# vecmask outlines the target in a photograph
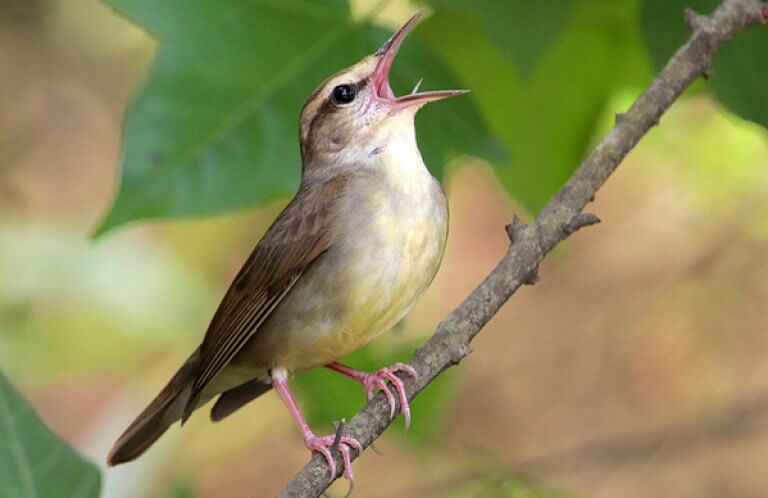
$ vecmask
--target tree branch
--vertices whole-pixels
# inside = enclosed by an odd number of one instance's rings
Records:
[[[628,153],[689,85],[700,76],[708,76],[715,53],[735,35],[751,26],[766,24],[766,4],[758,0],[725,0],[710,17],[687,11],[685,16],[692,31],[690,39],[670,60],[658,76],[626,113],[618,114],[615,126],[585,159],[567,182],[544,207],[533,223],[526,225],[516,217],[507,229],[511,242],[508,252],[496,267],[470,295],[439,324],[433,336],[415,352],[411,364],[419,374],[418,381],[402,376],[410,400],[444,370],[457,363],[471,352],[469,343],[521,285],[535,283],[538,277],[538,264],[555,246],[579,229],[600,221],[595,215],[580,213]],[[343,467],[341,456],[335,452],[337,475],[331,478],[326,463],[320,455],[314,455],[309,463],[295,475],[279,497],[313,497],[321,495],[341,473]],[[392,421],[387,402],[380,392],[346,424],[346,434],[356,438],[366,447],[382,434]],[[353,449],[352,459],[359,456]]]

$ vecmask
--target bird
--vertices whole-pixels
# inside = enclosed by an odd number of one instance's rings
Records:
[[[446,196],[439,182],[429,172],[417,146],[414,117],[425,104],[464,94],[467,90],[418,91],[420,81],[409,95],[396,97],[389,82],[390,69],[404,40],[422,14],[418,11],[374,53],[323,81],[308,98],[301,111],[299,129],[302,174],[298,191],[259,241],[225,293],[200,344],[162,390],[117,439],[106,460],[112,466],[138,458],[176,421],[186,422],[193,411],[217,397],[209,417],[217,422],[274,388],[295,421],[307,448],[324,456],[332,476],[337,475],[331,449],[339,448],[344,466],[342,474],[353,485],[350,451],[364,449],[358,440],[349,436],[317,436],[309,427],[288,386],[289,381],[296,373],[323,366],[363,384],[368,400],[379,390],[383,391],[394,417],[395,391],[408,428],[411,415],[403,381],[395,373],[418,377],[415,368],[401,362],[369,374],[336,361],[365,345],[400,321],[429,287],[441,264],[447,239],[449,214]]]

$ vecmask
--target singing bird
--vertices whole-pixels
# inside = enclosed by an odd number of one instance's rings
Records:
[[[378,51],[324,81],[307,99],[300,116],[301,184],[295,196],[270,227],[235,278],[214,315],[202,343],[156,397],[116,441],[107,459],[111,466],[137,458],[177,420],[185,421],[193,411],[218,395],[210,416],[216,422],[274,387],[298,425],[307,448],[324,455],[333,476],[337,472],[331,452],[335,436],[316,436],[306,423],[287,385],[294,373],[324,366],[362,383],[369,399],[379,389],[385,393],[394,416],[395,398],[389,386],[396,390],[407,427],[411,416],[403,382],[394,372],[418,375],[412,367],[399,363],[368,374],[335,361],[369,342],[401,320],[432,282],[443,257],[448,227],[448,205],[443,190],[426,168],[416,144],[414,116],[424,104],[466,93],[462,90],[417,92],[396,98],[389,82],[389,70],[404,39],[419,17],[417,12]],[[352,479],[350,449],[363,450],[358,440],[344,436],[339,443],[346,478]]]

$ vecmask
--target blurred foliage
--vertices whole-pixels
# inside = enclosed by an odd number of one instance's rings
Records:
[[[662,132],[652,133],[646,138],[647,152],[653,165],[669,174],[678,175],[690,186],[701,207],[714,214],[722,215],[738,208],[738,203],[733,203],[735,198],[761,205],[758,199],[750,200],[756,187],[764,183],[765,159],[768,155],[768,145],[766,141],[766,130],[760,126],[725,113],[714,113],[706,100],[698,98],[683,111],[664,117],[664,127],[677,129],[675,136]]]
[[[314,369],[298,375],[294,381],[305,403],[305,415],[311,427],[321,427],[332,432],[333,428],[331,422],[349,418],[360,410],[366,403],[365,391],[362,385],[336,372],[325,369]],[[412,422],[409,431],[404,434],[403,441],[414,444],[419,447],[435,443],[445,420],[439,414],[448,412],[455,386],[452,375],[449,371],[434,381],[411,402]],[[408,361],[419,344],[410,344],[399,347],[379,348],[369,345],[338,361],[354,368],[369,372],[376,372],[383,366]]]
[[[750,30],[741,34],[726,45],[716,57],[710,82],[711,87],[718,99],[732,111],[742,117],[768,127],[768,96],[765,91],[768,74],[768,66],[763,62],[768,51],[768,32],[764,30]],[[670,57],[690,35],[690,31],[681,18],[686,7],[700,13],[709,14],[722,2],[715,0],[646,0],[642,14],[643,31],[656,68],[660,70]]]
[[[206,215],[263,203],[293,193],[300,174],[296,127],[301,104],[318,82],[376,49],[392,30],[380,28],[374,11],[363,17],[351,16],[344,0],[197,1],[108,0],[116,10],[147,30],[159,43],[156,58],[125,119],[122,188],[100,228],[101,233],[133,220]],[[566,179],[614,112],[625,107],[689,34],[681,13],[686,5],[706,14],[718,3],[714,0],[556,0],[548,3],[519,0],[423,0],[430,10],[405,45],[393,68],[392,84],[400,94],[424,76],[426,89],[469,88],[472,94],[431,107],[418,116],[419,145],[432,172],[441,178],[446,162],[461,153],[489,159],[503,187],[525,207],[535,212]],[[210,276],[198,265],[229,269],[223,262],[243,238],[243,226],[254,226],[249,217],[218,233],[199,226],[168,236],[179,226],[165,227],[166,246],[151,237],[133,240],[122,234],[92,247],[67,230],[5,224],[0,231],[0,362],[30,382],[89,372],[103,382],[104,372],[136,371],[136,362],[156,359],[145,351],[180,350],[198,339],[219,293],[220,275]],[[741,207],[761,176],[767,152],[764,129],[728,115],[699,114],[695,105],[665,118],[663,133],[656,128],[644,142],[646,162],[686,179],[712,212]],[[70,496],[75,478],[93,476],[95,471],[47,430],[16,391],[0,375],[0,413],[8,406],[13,418],[0,418],[0,496],[26,496],[20,487],[55,474],[57,489],[39,486],[40,496]],[[768,104],[764,90],[768,66],[760,63],[767,50],[768,31],[750,30],[725,47],[716,61],[713,78],[699,88],[710,89],[729,110],[766,127]],[[303,407],[312,426],[332,430],[330,422],[354,414],[366,403],[362,387],[334,372],[320,369],[297,376]],[[449,371],[413,401],[414,422],[403,439],[425,449],[438,438],[458,386]],[[440,497],[529,497],[566,496],[492,471]],[[78,32],[81,50],[101,54],[103,34],[75,28],[87,6],[43,0],[28,23],[40,17],[54,31]],[[22,441],[35,443],[24,451],[33,457],[50,445],[63,455],[34,466],[24,482],[5,442],[8,429],[29,431]],[[411,356],[415,343],[393,348],[366,347],[343,361],[368,372]],[[179,481],[163,491],[171,498],[189,498],[197,494],[193,486]],[[124,25],[102,10],[90,23],[106,31]],[[139,29],[118,32],[110,43],[132,47]],[[14,185],[12,176],[3,176],[0,188]],[[266,211],[259,222],[267,223],[277,213]],[[763,240],[768,224],[756,227]]]
[[[512,62],[515,70],[522,76],[528,76],[539,63],[540,59],[548,52],[555,43],[559,42],[571,16],[576,0],[561,0],[546,2],[534,2],[523,0],[478,0],[471,2],[460,0],[425,0],[436,9],[436,14],[441,15],[450,11],[459,12],[476,20],[491,42],[496,45],[501,54]],[[459,37],[452,45],[466,40]]]
[[[100,474],[98,469],[79,455],[66,443],[48,429],[32,408],[14,388],[2,372],[0,372],[0,498],[69,498],[73,497],[88,498],[95,498],[99,496],[100,484]]]
[[[493,17],[504,23],[502,2],[487,2],[491,11],[476,9],[473,3],[430,0],[437,12],[416,29],[416,36],[426,40],[431,48],[457,73],[465,86],[472,89],[472,96],[496,137],[506,145],[511,161],[493,164],[499,179],[510,194],[532,212],[538,211],[578,165],[590,142],[595,125],[611,95],[621,85],[645,83],[650,76],[635,23],[639,6],[635,0],[583,0],[569,9],[570,2],[537,2],[542,10],[554,11],[557,17],[564,9],[570,16],[544,52],[539,41],[513,29],[487,32],[485,18]],[[509,63],[508,46],[516,46],[516,52],[537,54],[536,67],[527,72]]]
[[[297,123],[300,106],[317,85],[331,75],[374,51],[389,34],[365,21],[353,21],[346,3],[334,0],[313,3],[294,0],[282,2],[254,2],[207,0],[190,4],[181,0],[158,3],[151,0],[110,0],[114,7],[146,28],[160,40],[160,48],[147,79],[126,118],[122,187],[114,205],[99,229],[100,233],[130,220],[159,217],[203,215],[261,203],[268,199],[293,193],[299,184],[300,160],[297,142]],[[456,99],[421,117],[420,146],[438,177],[446,160],[460,152],[489,157],[500,155],[469,99]],[[392,83],[413,86],[422,76],[430,88],[458,87],[456,80],[417,45],[403,51],[393,71]]]
[[[187,481],[180,480],[176,480],[171,483],[169,490],[166,494],[164,498],[195,498],[198,496],[196,492],[193,484]]]
[[[296,126],[300,106],[318,82],[375,50],[388,34],[370,22],[381,2],[365,18],[353,19],[344,0],[267,2],[203,1],[189,5],[179,0],[158,4],[149,0],[110,0],[111,5],[158,37],[160,49],[144,85],[126,117],[122,184],[113,206],[96,233],[102,233],[118,225],[139,219],[204,215],[252,205],[294,192],[300,173]],[[717,0],[580,0],[559,0],[555,2],[426,0],[435,11],[416,31],[393,67],[393,84],[403,90],[423,77],[430,88],[470,87],[472,96],[436,105],[419,115],[419,142],[427,164],[439,178],[445,162],[459,153],[489,158],[506,190],[529,210],[535,213],[571,174],[587,151],[595,125],[613,93],[623,85],[643,85],[652,77],[637,20],[641,17],[644,36],[658,69],[688,36],[681,9],[688,4],[709,12]],[[718,58],[712,86],[719,98],[741,116],[768,125],[768,103],[761,86],[768,76],[768,66],[754,63],[768,47],[768,33],[755,30],[728,46]]]
[[[183,330],[195,331],[216,302],[199,273],[174,258],[166,249],[119,237],[94,245],[65,230],[51,230],[40,226],[5,224],[0,230],[0,362],[29,380],[45,379],[55,372],[59,374],[100,371],[114,373],[116,364],[124,364],[120,360],[132,351],[146,351],[173,340]],[[119,349],[108,347],[116,341],[122,345]],[[54,331],[48,334],[34,334],[38,330]]]
[[[473,476],[471,482],[464,486],[457,486],[457,490],[447,493],[442,493],[438,496],[445,498],[575,498],[575,495],[558,490],[549,487],[527,482],[518,478],[502,472],[495,472],[491,471],[479,475]]]

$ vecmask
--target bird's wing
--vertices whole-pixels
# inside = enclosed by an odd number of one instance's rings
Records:
[[[345,185],[344,177],[337,177],[321,185],[303,186],[291,202],[278,217],[258,244],[230,286],[213,318],[200,348],[201,355],[198,372],[185,408],[182,421],[186,420],[195,408],[202,390],[235,356],[254,334],[301,277],[307,267],[331,246],[333,237],[331,220],[333,207]]]

